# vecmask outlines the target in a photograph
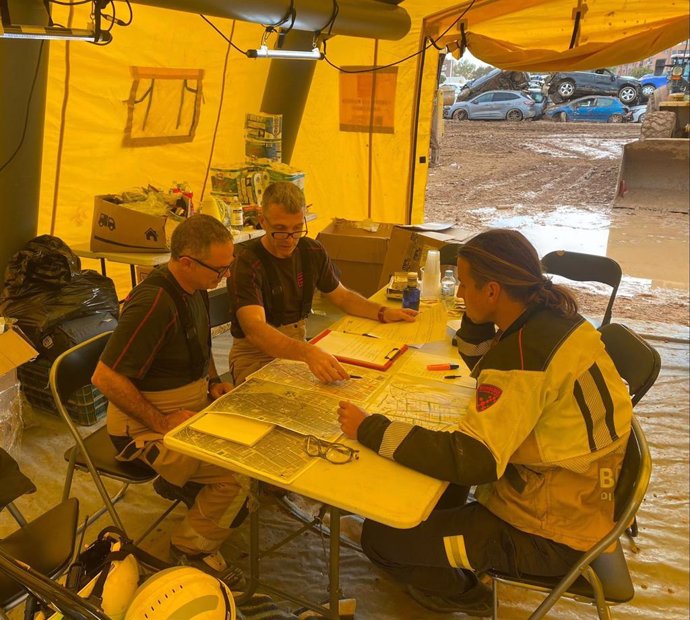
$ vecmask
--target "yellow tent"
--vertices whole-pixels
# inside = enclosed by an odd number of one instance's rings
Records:
[[[466,46],[478,58],[501,68],[531,70],[580,69],[609,66],[646,57],[688,37],[688,0],[477,0],[462,3],[440,0],[407,0],[401,3],[372,0],[283,0],[285,15],[294,7],[298,25],[300,11],[328,7],[323,34],[333,31],[326,48],[327,61],[307,61],[316,65],[289,164],[306,172],[305,192],[319,218],[312,227],[315,233],[335,216],[395,222],[422,222],[432,113],[441,47],[459,52]],[[71,244],[89,240],[94,196],[152,184],[165,187],[175,181],[188,183],[198,203],[209,190],[208,167],[229,165],[244,161],[244,115],[261,109],[272,60],[248,59],[241,51],[260,46],[265,28],[257,23],[208,15],[208,21],[197,14],[147,5],[158,4],[194,10],[225,4],[246,9],[253,3],[169,0],[132,3],[131,25],[114,25],[110,45],[97,46],[79,41],[50,43],[42,158],[38,233],[53,233]],[[353,36],[357,14],[365,9],[391,15],[391,40]],[[90,6],[53,6],[53,21],[66,27],[85,28]],[[288,82],[281,82],[286,107],[301,93]],[[122,24],[130,19],[125,1],[112,2]],[[0,225],[10,225],[14,216],[0,207]],[[12,41],[0,39],[0,64]],[[156,81],[156,98],[146,97],[146,87]],[[338,14],[353,23],[341,29]],[[279,61],[302,67],[305,61]],[[119,279],[120,288],[125,288],[129,279]],[[365,71],[373,66],[385,67],[375,72]],[[2,147],[0,158],[10,156]]]

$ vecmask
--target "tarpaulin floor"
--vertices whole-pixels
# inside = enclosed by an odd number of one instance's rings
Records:
[[[634,601],[614,609],[615,618],[677,619],[688,618],[689,543],[688,539],[689,437],[689,381],[688,328],[679,326],[627,321],[629,325],[648,338],[662,356],[662,370],[656,384],[639,404],[636,411],[651,446],[654,466],[650,488],[638,516],[640,534],[632,546],[628,540],[622,540],[636,590]],[[68,433],[57,418],[27,409],[25,413],[26,426],[19,444],[11,451],[25,472],[36,482],[38,493],[19,499],[17,504],[27,517],[33,518],[60,500],[66,468],[62,455],[70,443]],[[408,597],[403,588],[371,565],[365,556],[350,547],[343,547],[341,557],[341,586],[345,596],[357,599],[356,617],[369,620],[394,619],[430,620],[439,616],[420,607]],[[316,533],[307,533],[278,551],[262,564],[262,575],[278,586],[298,592],[317,600],[326,599],[327,575],[326,553],[328,542]],[[168,503],[154,494],[150,485],[132,487],[118,509],[133,537],[147,525]],[[500,618],[526,618],[541,600],[538,595],[514,588],[500,587]],[[262,535],[268,545],[299,524],[273,499],[267,498],[262,515]],[[179,507],[143,544],[144,548],[168,560],[169,531],[181,517],[183,509]],[[247,569],[248,527],[246,523],[222,548],[227,557]],[[93,514],[98,505],[89,477],[77,473],[73,491],[80,500],[80,515]],[[552,617],[571,619],[596,616],[594,609],[571,601],[560,601],[552,612]],[[226,369],[230,336],[224,333],[213,340],[218,367]],[[273,598],[280,609],[260,617],[289,618],[290,605]],[[0,521],[0,535],[4,535],[15,527],[5,510]],[[106,517],[88,530],[87,541],[109,522]],[[263,607],[255,607],[248,617],[257,617]],[[11,613],[11,618],[22,618],[19,607]]]

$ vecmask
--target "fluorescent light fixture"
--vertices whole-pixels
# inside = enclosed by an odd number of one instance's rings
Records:
[[[316,47],[309,51],[294,50],[272,49],[263,44],[257,49],[248,49],[245,54],[250,58],[264,58],[285,59],[318,60],[324,59],[323,53]]]
[[[94,42],[107,40],[111,38],[110,33],[102,32],[99,36],[92,30],[54,27],[27,26],[8,25],[0,27],[0,38],[44,40],[84,40]]]

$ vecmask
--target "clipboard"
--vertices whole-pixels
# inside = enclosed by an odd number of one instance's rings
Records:
[[[408,348],[405,343],[399,343],[384,339],[367,337],[357,334],[350,334],[327,329],[320,334],[310,340],[310,343],[333,355],[339,361],[350,364],[383,371],[387,370]]]

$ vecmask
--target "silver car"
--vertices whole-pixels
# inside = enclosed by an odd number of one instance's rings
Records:
[[[444,118],[459,120],[504,120],[517,121],[534,118],[537,114],[535,101],[525,94],[519,91],[497,90],[482,93],[466,101],[459,101],[450,106],[444,108]]]
[[[631,107],[630,111],[632,114],[632,122],[641,123],[643,122],[646,115],[647,105],[640,105]]]

